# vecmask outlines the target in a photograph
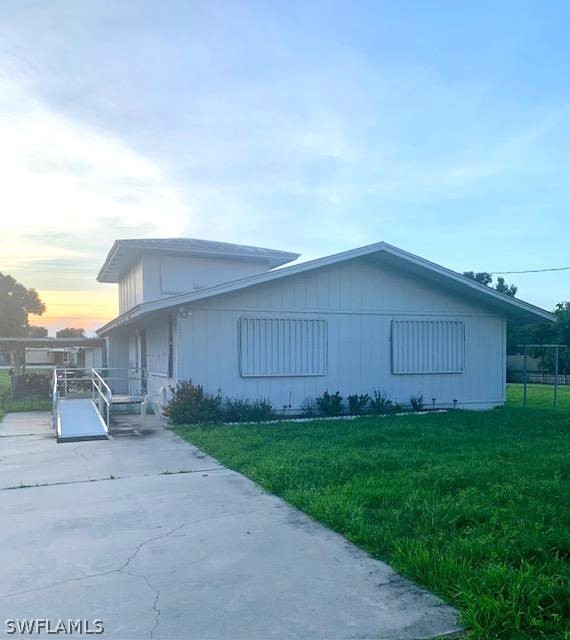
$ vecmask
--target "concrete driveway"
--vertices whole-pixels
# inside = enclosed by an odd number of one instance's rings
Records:
[[[137,427],[135,418],[126,417],[115,424],[110,441],[56,444],[46,413],[8,414],[0,425],[0,564],[1,568],[0,595],[1,634],[6,619],[50,619],[54,627],[59,619],[103,620],[105,638],[123,639],[158,638],[224,639],[253,638],[352,638],[417,639],[457,632],[456,612],[432,595],[396,575],[387,565],[374,560],[337,535],[183,441],[149,417],[143,428]]]

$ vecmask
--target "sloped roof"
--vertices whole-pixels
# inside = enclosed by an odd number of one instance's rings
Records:
[[[482,306],[519,322],[534,323],[548,321],[556,321],[556,316],[545,310],[516,298],[510,297],[451,270],[424,259],[384,242],[371,245],[236,280],[219,284],[195,291],[141,304],[131,309],[100,328],[97,333],[103,334],[117,326],[127,323],[148,313],[190,303],[288,277],[327,266],[362,257],[376,255],[381,258],[382,262],[429,281],[459,295],[467,296]]]
[[[191,238],[174,238],[154,239],[124,239],[115,241],[97,277],[98,282],[117,282],[120,278],[143,253],[152,252],[175,255],[189,255],[207,257],[228,257],[266,261],[271,269],[299,258],[299,254],[266,248]]]

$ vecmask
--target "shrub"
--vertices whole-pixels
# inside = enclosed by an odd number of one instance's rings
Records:
[[[269,400],[265,398],[260,398],[253,401],[243,398],[234,398],[226,397],[223,404],[223,408],[224,420],[228,422],[255,422],[268,421],[273,418],[273,406]]]
[[[317,397],[315,400],[317,406],[321,414],[327,417],[338,416],[342,414],[342,397],[338,391],[334,394],[331,394],[327,391],[325,391],[322,396]]]
[[[191,380],[179,382],[175,387],[171,387],[172,397],[163,410],[164,415],[167,416],[172,424],[190,424],[214,422],[219,422],[222,416],[221,407],[221,398],[219,395],[215,396],[204,392],[203,387],[199,385],[194,385]]]
[[[245,398],[236,398],[226,397],[223,403],[223,417],[226,422],[242,422],[250,420],[252,409],[252,404],[250,400]]]
[[[303,416],[307,418],[314,418],[318,416],[319,410],[315,400],[310,398],[306,398],[303,402],[301,406],[301,411]]]
[[[272,403],[266,398],[260,398],[255,400],[254,401],[252,406],[253,412],[253,416],[254,421],[258,421],[263,422],[271,420],[274,418],[274,409]]]
[[[51,372],[49,373],[26,373],[18,376],[14,376],[14,398],[23,398],[33,396],[39,396],[50,397],[52,378]],[[71,387],[71,384],[67,386]]]
[[[424,402],[423,395],[412,395],[410,398],[410,405],[413,411],[422,411],[424,408]]]
[[[360,415],[366,412],[370,399],[368,394],[354,394],[348,396],[348,401],[349,413],[352,415]]]
[[[373,396],[370,401],[370,405],[373,413],[378,414],[384,414],[390,412],[393,408],[393,404],[388,393],[379,389],[373,388]]]

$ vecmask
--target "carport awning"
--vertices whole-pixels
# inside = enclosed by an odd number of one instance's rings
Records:
[[[89,347],[87,348],[102,347],[105,343],[104,339],[98,338],[50,338],[8,337],[0,337],[0,349],[11,349],[42,348]]]

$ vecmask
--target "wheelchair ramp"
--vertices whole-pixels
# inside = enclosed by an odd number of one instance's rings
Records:
[[[70,442],[74,441],[108,439],[108,429],[95,403],[90,399],[69,399],[61,398],[58,403],[57,422],[57,442]]]

